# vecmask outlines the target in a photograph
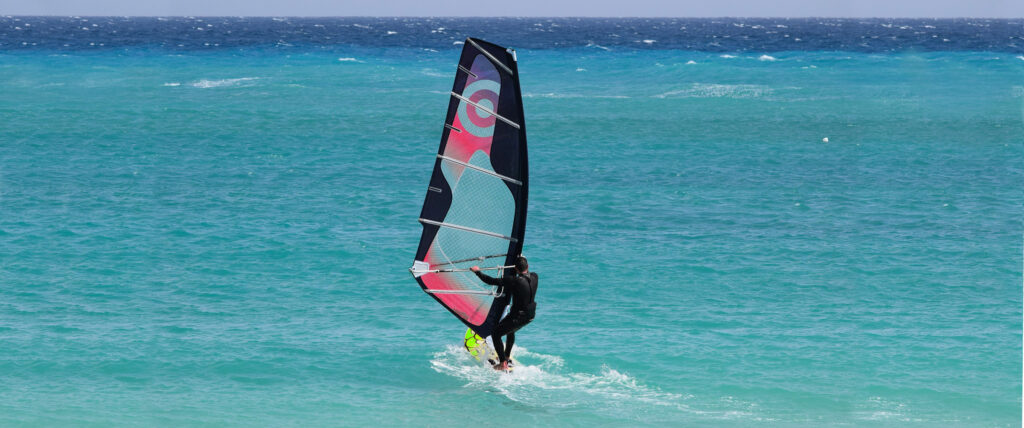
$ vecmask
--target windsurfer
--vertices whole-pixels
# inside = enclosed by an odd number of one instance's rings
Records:
[[[499,286],[504,293],[508,293],[511,297],[511,308],[508,314],[497,325],[491,336],[500,361],[493,368],[500,370],[508,370],[509,359],[515,339],[515,332],[529,323],[534,319],[536,305],[534,300],[538,283],[538,274],[529,271],[528,261],[524,256],[518,256],[514,266],[516,272],[512,275],[504,275],[500,278],[494,278],[482,273],[477,265],[470,269],[484,282],[490,285]],[[507,342],[503,345],[501,336],[507,336]]]

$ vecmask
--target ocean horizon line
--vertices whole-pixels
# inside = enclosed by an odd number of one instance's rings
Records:
[[[1024,16],[1009,17],[967,16],[931,17],[925,16],[816,16],[812,15],[802,16],[678,16],[664,17],[642,16],[558,16],[536,15],[497,15],[493,16],[477,15],[313,15],[205,15],[198,14],[190,15],[155,15],[65,14],[4,14],[3,18],[172,18],[240,18],[251,19],[255,18],[318,19],[434,19],[568,19],[591,20],[631,20],[635,19],[658,20],[676,20],[680,19],[697,20],[740,19],[771,19],[800,20],[821,19],[844,20],[884,20],[888,19],[950,21],[966,19],[980,19],[1005,21],[1024,20]]]

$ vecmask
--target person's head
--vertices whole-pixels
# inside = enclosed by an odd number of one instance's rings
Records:
[[[520,255],[515,262],[515,268],[518,273],[523,273],[527,272],[529,267],[528,262],[526,258]]]

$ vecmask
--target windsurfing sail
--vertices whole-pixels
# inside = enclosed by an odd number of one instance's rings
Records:
[[[492,276],[502,276],[521,252],[527,212],[528,179],[526,135],[515,51],[479,39],[467,38],[461,53],[440,143],[419,221],[423,230],[411,272],[423,290],[483,338],[490,335],[508,301],[508,296],[481,281],[468,268],[477,264]]]

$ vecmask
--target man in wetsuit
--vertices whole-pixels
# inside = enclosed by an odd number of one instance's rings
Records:
[[[509,294],[512,298],[511,309],[508,315],[499,322],[491,336],[500,361],[493,368],[500,370],[508,370],[508,364],[515,338],[515,332],[533,320],[535,313],[536,305],[534,299],[536,293],[538,281],[538,275],[528,271],[528,263],[525,257],[519,256],[515,263],[515,273],[511,275],[505,275],[500,278],[494,278],[480,272],[479,266],[474,266],[470,269],[484,282],[488,284],[501,287],[502,292]],[[507,336],[507,347],[502,342],[501,336]]]

